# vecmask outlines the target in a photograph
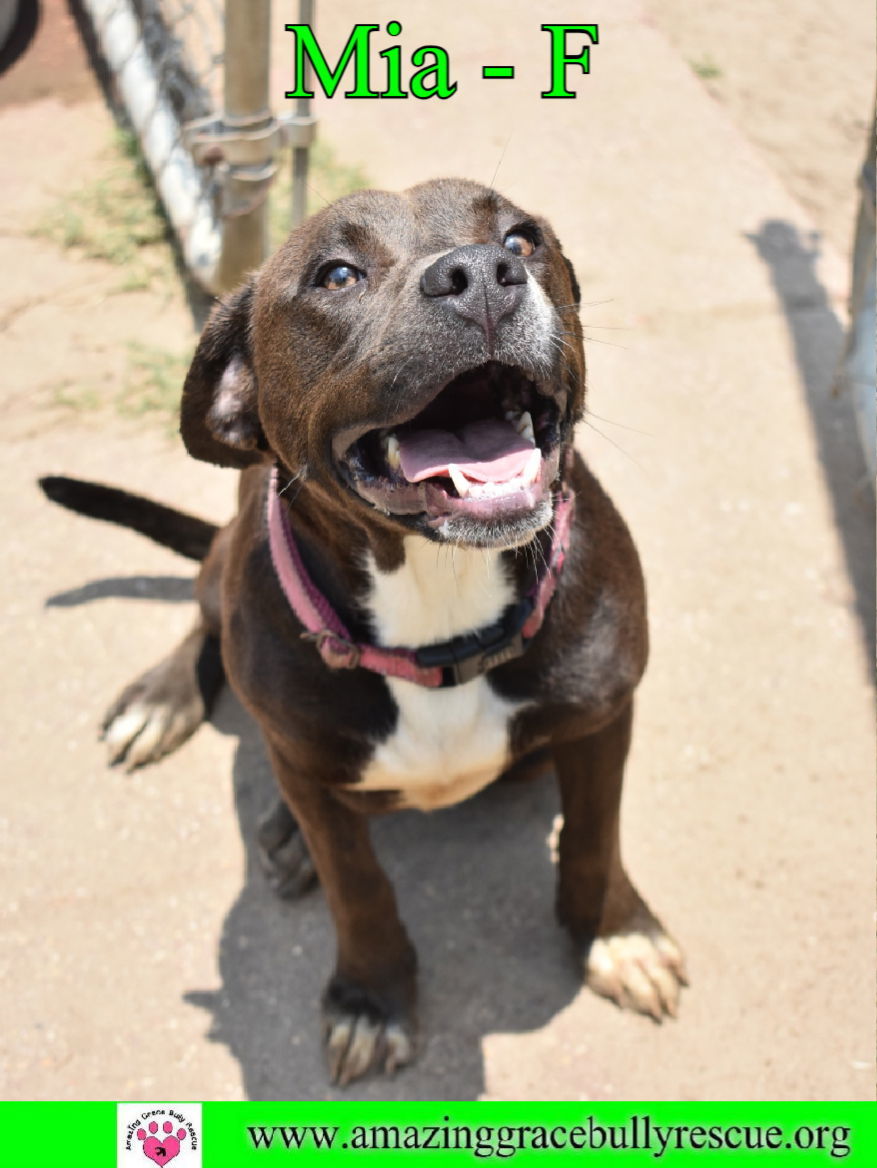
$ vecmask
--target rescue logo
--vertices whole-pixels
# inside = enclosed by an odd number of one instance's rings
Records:
[[[117,1168],[129,1168],[133,1165],[148,1168],[149,1163],[164,1166],[176,1161],[173,1168],[201,1168],[201,1104],[124,1103],[117,1106],[118,1147]]]

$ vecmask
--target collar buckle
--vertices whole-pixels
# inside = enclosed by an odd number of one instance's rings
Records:
[[[460,661],[454,662],[445,668],[445,679],[442,687],[464,684],[486,673],[493,668],[522,655],[526,646],[521,630],[517,630],[504,644],[492,650],[487,650],[471,655]]]
[[[528,597],[509,608],[502,619],[485,628],[472,633],[461,635],[443,643],[421,647],[415,653],[416,664],[423,668],[441,668],[443,675],[442,688],[465,684],[495,667],[522,655],[527,643],[521,630],[534,607],[533,599]]]

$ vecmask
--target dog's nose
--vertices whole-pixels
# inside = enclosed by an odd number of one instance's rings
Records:
[[[522,298],[527,272],[522,260],[501,246],[493,244],[477,244],[460,247],[440,257],[423,272],[420,283],[422,293],[427,297],[439,300],[482,328],[491,344],[497,322],[513,312]]]

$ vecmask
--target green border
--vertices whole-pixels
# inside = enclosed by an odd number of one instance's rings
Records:
[[[669,1163],[674,1165],[737,1162],[877,1165],[877,1105],[863,1102],[757,1103],[637,1103],[441,1102],[365,1103],[345,1100],[340,1102],[202,1103],[202,1168],[235,1168],[252,1164],[327,1165],[334,1163],[404,1164],[413,1161],[436,1164],[512,1163],[516,1164]],[[33,1103],[3,1103],[1,1164],[31,1168],[116,1168],[117,1120],[116,1103]],[[506,1135],[504,1144],[497,1137],[497,1128],[573,1129],[608,1132],[610,1126],[642,1141],[650,1130],[653,1147],[549,1150],[508,1150],[518,1137]],[[688,1143],[691,1131],[737,1128],[782,1129],[785,1145],[775,1150],[676,1149],[672,1142],[661,1152],[657,1126],[664,1132],[680,1125],[689,1130],[679,1138]],[[415,1150],[344,1150],[356,1127],[398,1128],[404,1139],[425,1139],[429,1129],[434,1147]],[[315,1149],[311,1135],[301,1134],[302,1149],[287,1149],[280,1135],[269,1149],[255,1149],[247,1129],[283,1127],[302,1133],[309,1127],[338,1129],[333,1150]],[[441,1145],[451,1127],[470,1125],[477,1148],[450,1150]],[[823,1148],[814,1145],[808,1150],[785,1146],[792,1132],[806,1128],[810,1133],[821,1126]],[[183,1151],[173,1168],[186,1168],[187,1157]]]

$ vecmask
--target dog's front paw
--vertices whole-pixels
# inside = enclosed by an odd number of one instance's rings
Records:
[[[129,771],[157,760],[174,750],[190,737],[207,716],[214,697],[223,679],[218,641],[196,628],[171,655],[136,680],[123,691],[108,711],[102,723],[101,737],[107,746],[111,764],[124,764]]]
[[[101,738],[107,744],[110,764],[123,764],[128,771],[155,761],[179,747],[198,727],[205,718],[205,707],[197,692],[186,695],[183,701],[178,695],[151,684],[149,673],[123,692],[108,712],[102,726]]]
[[[587,984],[597,993],[611,999],[622,1008],[630,1008],[649,1015],[659,1023],[667,1015],[676,1017],[681,987],[688,984],[682,951],[655,920],[640,929],[633,928],[593,940],[585,957],[585,976]]]
[[[370,992],[334,977],[325,992],[323,1003],[324,1038],[331,1082],[343,1087],[371,1070],[390,1073],[411,1061],[415,1046],[415,1025],[414,1020],[400,1013],[392,1013]]]

